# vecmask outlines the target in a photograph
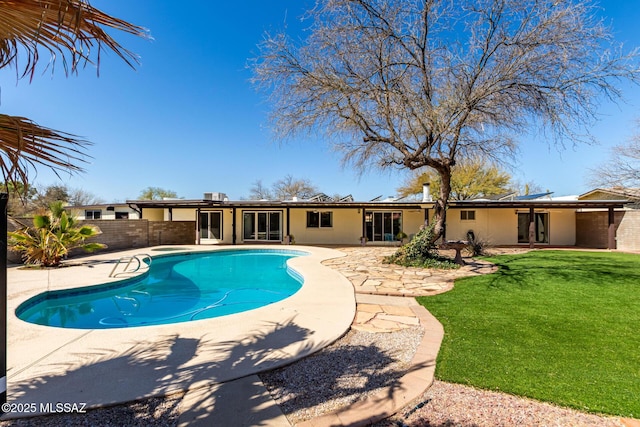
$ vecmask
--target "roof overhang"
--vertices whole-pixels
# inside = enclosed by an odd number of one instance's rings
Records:
[[[433,207],[434,202],[321,202],[295,201],[223,201],[199,200],[133,200],[125,202],[131,207],[137,210],[147,208],[191,208],[210,209],[233,208],[252,209],[276,209],[293,208],[316,209],[346,209],[350,208],[365,209],[428,209]],[[497,200],[465,200],[461,201],[452,201],[448,203],[449,208],[476,209],[494,208],[537,209],[607,209],[611,208],[619,209],[630,202],[625,200],[538,200],[501,201]]]
[[[558,209],[610,209],[608,208],[619,209],[630,202],[625,200],[569,200],[571,201],[561,200],[556,201],[550,200],[532,200],[510,201],[492,201],[467,200],[463,201],[453,201],[449,202],[449,208],[511,208]]]

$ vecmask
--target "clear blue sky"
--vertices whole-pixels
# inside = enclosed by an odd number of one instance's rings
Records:
[[[115,34],[121,43],[141,56],[141,64],[134,72],[113,54],[103,55],[99,78],[92,66],[80,71],[78,76],[65,77],[61,69],[36,76],[31,84],[26,80],[16,81],[14,70],[0,70],[1,108],[4,113],[29,117],[42,125],[80,135],[95,143],[89,149],[90,158],[84,174],[62,177],[62,183],[88,191],[108,202],[136,199],[144,188],[153,186],[175,191],[181,198],[201,198],[204,192],[225,192],[234,200],[247,196],[256,179],[268,186],[288,174],[309,180],[327,194],[352,194],[358,201],[394,194],[406,175],[402,172],[373,170],[361,176],[341,166],[341,157],[320,140],[301,139],[281,145],[271,137],[266,114],[267,106],[248,81],[252,74],[246,67],[265,31],[281,29],[286,24],[293,31],[301,28],[300,17],[305,8],[314,5],[311,0],[293,0],[216,2],[197,0],[189,2],[168,2],[153,0],[93,0],[93,5],[109,13],[149,29],[154,40],[144,40],[122,34]],[[589,190],[587,169],[606,160],[610,147],[629,139],[640,116],[640,90],[636,87],[622,86],[627,102],[618,105],[603,103],[601,121],[591,130],[601,143],[596,146],[575,146],[568,140],[566,150],[560,151],[543,141],[525,137],[520,140],[521,156],[512,173],[520,181],[532,181],[558,195],[578,194]],[[628,46],[640,46],[640,3],[636,0],[602,0],[603,17],[611,21],[616,39]],[[50,171],[40,167],[32,182],[41,187],[61,183]]]

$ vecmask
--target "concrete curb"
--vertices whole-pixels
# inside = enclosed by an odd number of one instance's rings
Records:
[[[433,383],[437,357],[444,334],[444,330],[440,322],[423,307],[419,305],[411,306],[411,308],[420,321],[425,333],[412,360],[410,371],[396,382],[397,383],[379,392],[338,411],[328,414],[297,424],[298,427],[366,426],[389,417],[396,413],[426,391]]]

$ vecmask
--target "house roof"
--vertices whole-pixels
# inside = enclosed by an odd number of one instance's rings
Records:
[[[292,207],[303,208],[313,208],[315,209],[324,207],[339,208],[361,208],[365,207],[386,208],[413,208],[418,209],[422,208],[421,203],[413,201],[386,201],[364,202],[356,202],[352,201],[348,198],[344,198],[338,201],[320,201],[300,200],[296,201],[252,200],[226,201],[220,201],[196,199],[190,200],[130,200],[126,203],[134,209],[143,208],[217,208],[224,207],[231,208],[235,207],[242,208],[263,208],[267,207],[280,208]]]
[[[130,207],[136,210],[147,208],[198,208],[202,209],[225,208],[271,208],[275,209],[296,208],[327,209],[356,208],[383,209],[422,209],[434,207],[434,202],[402,201],[389,201],[391,200],[362,202],[344,201],[327,201],[329,202],[303,200],[299,201],[277,201],[257,200],[219,201],[199,199],[191,200],[131,200],[126,202]],[[557,200],[545,199],[523,200],[488,200],[449,201],[449,207],[465,209],[476,208],[514,208],[523,209],[532,207],[540,209],[561,208],[570,209],[621,208],[629,201],[625,200]]]
[[[588,198],[599,193],[603,193],[609,197],[617,197],[621,199],[636,201],[640,201],[640,188],[613,187],[611,188],[597,188],[586,193],[580,195],[579,198],[580,200]]]
[[[562,200],[536,199],[534,200],[492,201],[493,200],[470,200],[449,202],[449,206],[453,208],[507,208],[524,209],[528,208],[543,209],[557,209],[561,208],[570,209],[591,209],[622,208],[629,201],[625,200]]]

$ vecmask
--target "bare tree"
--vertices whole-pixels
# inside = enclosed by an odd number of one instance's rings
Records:
[[[625,144],[620,144],[612,148],[609,160],[596,169],[591,170],[591,174],[590,183],[595,186],[614,187],[640,187],[640,134],[636,134]]]
[[[262,180],[256,180],[252,185],[250,192],[249,199],[254,200],[269,200],[273,199],[273,196],[271,190],[263,185]]]
[[[277,200],[285,200],[297,197],[303,199],[309,198],[318,192],[318,189],[307,179],[295,179],[290,174],[275,182],[273,186],[273,192]]]
[[[72,206],[80,206],[105,203],[104,199],[96,196],[92,193],[80,188],[68,189],[69,195],[68,203]]]
[[[550,0],[319,0],[315,8],[307,13],[311,22],[307,37],[299,41],[282,33],[266,35],[254,64],[254,83],[270,97],[275,135],[284,139],[304,132],[323,133],[343,151],[345,162],[360,168],[398,166],[414,170],[425,166],[437,171],[442,183],[435,208],[435,237],[442,236],[447,202],[451,189],[451,172],[458,159],[478,155],[505,161],[516,152],[516,136],[537,126],[558,144],[592,141],[588,129],[596,117],[598,104],[602,97],[617,101],[622,95],[614,84],[621,80],[638,81],[637,50],[625,53],[615,45],[609,29],[596,15],[595,4],[589,0],[564,1]]]

